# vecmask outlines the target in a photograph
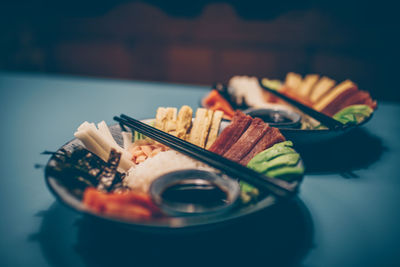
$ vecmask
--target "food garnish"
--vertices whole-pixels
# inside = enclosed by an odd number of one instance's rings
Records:
[[[130,221],[149,220],[163,216],[158,207],[154,205],[149,195],[149,187],[154,180],[168,172],[185,169],[197,169],[213,172],[217,171],[203,163],[170,149],[164,145],[142,135],[138,137],[136,132],[123,129],[122,134],[122,147],[117,143],[104,121],[98,124],[85,122],[80,125],[75,135],[85,145],[75,147],[72,152],[61,150],[54,154],[55,164],[47,170],[76,195],[83,199],[83,203],[87,209],[97,214]],[[187,106],[182,106],[178,113],[177,108],[167,107],[158,108],[154,125],[162,130],[242,164],[273,177],[277,177],[290,180],[301,173],[300,169],[296,167],[299,157],[291,147],[293,143],[286,141],[279,129],[271,127],[260,119],[253,118],[237,110],[233,115],[231,123],[218,135],[221,122],[224,113],[218,110],[214,111],[202,108],[197,109],[194,120],[192,121],[193,110]],[[258,189],[244,182],[240,182],[242,199],[242,203],[247,203],[257,198],[260,194]]]
[[[190,134],[189,140],[188,141],[193,144],[194,144],[203,148],[205,147],[206,141],[211,124],[213,115],[213,111],[211,110],[206,109],[202,108],[198,108],[196,112],[196,116],[194,120]]]
[[[283,84],[276,80],[272,80],[264,78],[260,81],[263,85],[278,91],[320,112],[332,117],[341,110],[349,106],[356,105],[364,105],[369,106],[372,110],[376,109],[377,105],[376,101],[372,99],[369,93],[359,89],[355,83],[349,80],[338,83],[334,80],[328,77],[315,74],[308,74],[303,78],[300,74],[289,72]],[[204,107],[208,107],[214,109],[213,106],[224,105],[229,101],[233,102],[233,106],[243,109],[252,108],[272,108],[284,105],[302,114],[301,129],[326,129],[319,122],[271,94],[261,88],[256,77],[246,76],[234,76],[229,81],[228,86],[225,90],[226,94],[220,95],[216,89],[211,90],[209,94],[202,102]]]
[[[300,101],[329,116],[332,116],[340,110],[348,106],[359,104],[363,104],[375,109],[377,105],[368,92],[359,90],[357,85],[353,82],[349,80],[344,81],[335,86],[337,82],[327,77],[323,77],[311,87],[307,85],[312,83],[317,75],[307,75],[303,81],[300,75],[292,73],[288,73],[284,84],[282,87],[281,91]]]
[[[214,143],[210,148],[210,151],[226,157],[243,165],[246,165],[255,155],[278,142],[285,141],[284,137],[277,128],[271,127],[260,119],[248,116],[237,110],[232,120],[231,124],[224,129]]]
[[[289,181],[300,179],[304,173],[304,167],[300,166],[297,166],[301,156],[292,148],[293,144],[291,141],[284,141],[278,143],[267,149],[259,153],[254,157],[251,160],[246,166],[267,176],[282,179]],[[248,203],[257,199],[259,195],[258,189],[242,181],[240,182],[241,188],[241,198],[243,203]]]
[[[190,130],[192,123],[192,119],[193,113],[192,109],[189,106],[185,105],[180,108],[177,118],[177,122],[176,123],[177,127],[175,135],[179,138],[186,140],[188,139],[188,134]]]
[[[265,134],[269,128],[268,124],[263,122],[260,118],[254,118],[249,126],[246,130],[240,137],[229,149],[229,150],[224,153],[223,156],[237,162],[240,162],[253,148],[258,142]]]
[[[82,141],[82,142],[88,150],[95,154],[105,161],[107,162],[112,148],[121,153],[121,159],[119,163],[118,168],[122,171],[127,171],[134,163],[130,160],[132,157],[129,152],[120,147],[115,141],[110,132],[107,126],[104,127],[105,122],[98,123],[98,129],[94,123],[83,122],[79,127],[77,131],[74,133],[75,137]]]
[[[155,122],[155,127],[173,135],[176,131],[177,127],[177,121],[176,123],[177,115],[177,109],[175,108],[169,107],[165,108],[160,106],[157,110]]]
[[[227,100],[222,96],[221,95],[217,90],[213,89],[207,96],[203,101],[204,106],[208,108],[209,109],[216,111],[217,110],[224,112],[224,116],[229,119],[231,119],[232,118],[234,114],[234,110]]]
[[[345,108],[341,110],[333,116],[333,118],[343,123],[344,124],[358,124],[365,120],[367,118],[373,113],[373,109],[370,107],[366,105],[353,105]]]
[[[148,194],[133,192],[125,192],[120,194],[116,193],[104,193],[99,191],[94,188],[87,188],[84,193],[83,200],[84,205],[90,210],[98,214],[125,220],[132,220],[136,221],[141,220],[148,220],[152,218],[156,218],[162,216],[160,209],[154,204]]]
[[[132,161],[136,164],[143,162],[148,158],[153,157],[159,153],[160,152],[169,150],[169,148],[162,144],[158,143],[151,139],[146,138],[148,139],[143,139],[136,141],[133,143],[128,147],[128,151],[132,154]]]
[[[245,106],[253,108],[273,108],[277,106],[277,103],[282,103],[278,98],[267,92],[262,89],[257,78],[249,76],[234,76],[229,80],[228,85],[228,91],[232,96],[238,106]],[[273,84],[273,86],[280,88],[280,83],[274,82],[268,79],[268,82]]]
[[[221,121],[224,113],[221,111],[217,110],[215,111],[214,111],[210,128],[208,135],[206,144],[205,149],[209,149],[215,141],[217,138],[220,126]]]
[[[149,158],[135,166],[130,169],[127,173],[126,177],[124,178],[124,182],[128,187],[137,192],[148,193],[149,188],[152,182],[159,177],[169,172],[186,169],[198,169],[210,171],[214,171],[214,169],[205,164],[184,155],[173,150],[166,151],[160,152],[153,157]]]
[[[177,108],[158,108],[156,118],[155,127],[180,138],[203,148],[210,147],[216,138],[222,118],[223,114],[221,111],[215,111],[203,108],[198,108],[195,115],[194,121],[192,123],[192,109],[187,106],[182,106],[177,116],[165,116],[167,110],[172,110],[171,115],[175,112]]]
[[[97,175],[100,179],[97,189],[100,191],[109,192],[111,191],[114,184],[117,171],[117,168],[121,158],[121,153],[117,153],[115,149],[111,149],[110,155],[107,164],[103,167],[102,171]]]
[[[304,168],[296,166],[300,160],[300,156],[292,147],[293,143],[290,141],[285,142],[280,142],[258,154],[247,164],[247,168],[248,167],[256,171],[272,177],[279,177],[285,179],[290,180],[303,174]],[[298,176],[294,176],[295,173]]]
[[[109,192],[114,190],[121,191],[127,189],[123,186],[122,182],[124,175],[116,171],[116,167],[120,158],[120,154],[113,150],[111,152],[110,158],[108,162],[104,162],[101,158],[80,146],[77,147],[71,152],[62,149],[55,153],[50,153],[54,155],[54,164],[50,165],[46,169],[47,173],[55,177],[71,191],[80,198],[87,187],[92,187]]]
[[[243,132],[247,129],[250,124],[252,120],[250,116],[247,116],[241,112],[237,111],[232,119],[232,121],[221,133],[212,145],[209,150],[220,155],[222,155],[239,139]]]

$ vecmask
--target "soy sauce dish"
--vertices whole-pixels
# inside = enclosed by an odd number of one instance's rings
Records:
[[[276,108],[272,109],[262,108],[251,108],[244,111],[244,113],[253,117],[258,117],[271,126],[279,128],[301,128],[301,115],[291,110],[287,109]]]
[[[154,203],[159,206],[161,210],[169,215],[176,216],[186,216],[206,214],[214,214],[225,213],[235,206],[240,193],[240,187],[237,181],[226,176],[212,172],[195,169],[185,169],[187,170],[173,171],[161,176],[152,183],[149,191]]]

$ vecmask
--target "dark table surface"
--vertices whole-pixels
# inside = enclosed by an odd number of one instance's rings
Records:
[[[400,161],[400,104],[381,103],[372,120],[363,127],[328,143],[298,147],[306,164],[307,170],[298,198],[237,222],[207,232],[172,235],[134,232],[82,216],[58,203],[46,187],[42,169],[34,169],[35,164],[45,164],[49,157],[39,154],[45,150],[55,150],[73,137],[74,130],[85,120],[96,122],[104,120],[111,125],[113,115],[124,113],[137,118],[148,118],[154,116],[157,107],[190,105],[193,109],[198,107],[199,101],[209,88],[198,86],[69,77],[32,74],[0,73],[1,160],[0,197],[0,266],[57,266],[180,265],[184,266],[220,263],[227,265],[245,265],[354,266],[400,266],[400,173],[399,169]]]

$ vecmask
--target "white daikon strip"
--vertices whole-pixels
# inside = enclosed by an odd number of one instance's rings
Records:
[[[124,131],[120,134],[122,134],[123,140],[123,147],[126,151],[132,143],[132,133],[130,132],[126,132]]]
[[[86,130],[78,130],[78,131],[74,133],[74,136],[80,140],[89,151],[93,153],[99,157],[103,160],[107,162],[109,157],[109,153],[108,153],[88,134]]]
[[[90,128],[86,130],[90,136],[94,138],[97,143],[101,146],[110,154],[111,148],[118,150],[116,151],[121,153],[120,165],[119,166],[123,168],[125,171],[129,169],[133,164],[134,163],[130,160],[131,158],[130,153],[124,150],[120,147],[118,145],[114,145],[112,144],[105,138],[102,135],[98,130],[94,130]]]
[[[78,139],[82,141],[82,142],[88,150],[100,157],[100,158],[106,162],[108,161],[110,152],[107,153],[96,141],[93,137],[88,134],[88,129],[84,129],[86,130],[82,130],[78,131],[74,134]],[[127,170],[133,166],[133,162],[130,159],[123,155],[121,155],[120,163],[119,163],[118,167],[118,171],[123,172],[127,171]]]
[[[109,139],[110,142],[114,145],[119,146],[116,142],[111,133],[105,121],[101,121],[101,122],[97,124],[97,126],[100,132]]]
[[[123,171],[124,172],[128,171],[134,164],[131,160],[132,157],[129,158],[125,153],[122,153],[119,165],[118,169],[119,168],[121,168]]]
[[[120,171],[126,171],[135,164],[131,160],[132,156],[129,152],[123,149],[118,145],[113,143],[113,142],[97,129],[94,123],[83,122],[78,128],[78,131],[75,133],[77,138],[81,139],[81,138],[85,138],[87,144],[84,143],[90,151],[89,146],[95,150],[91,151],[107,162],[110,154],[111,148],[114,148],[117,152],[121,153],[121,157],[120,161],[119,166]],[[106,156],[97,148],[100,147],[102,151],[106,154]],[[80,138],[77,136],[82,136]],[[89,136],[90,138],[86,137]]]
[[[84,122],[78,127],[77,131],[85,130],[86,129],[90,127],[90,124],[86,121]]]
[[[111,142],[100,133],[97,129],[98,128],[94,129],[90,128],[87,128],[86,131],[96,142],[97,143],[109,154],[112,146]]]

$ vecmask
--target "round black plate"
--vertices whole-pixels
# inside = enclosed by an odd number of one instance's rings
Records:
[[[238,205],[226,213],[211,215],[203,215],[180,217],[169,217],[160,219],[144,221],[126,221],[97,214],[85,208],[79,197],[73,193],[55,177],[51,175],[46,170],[45,177],[46,183],[50,190],[56,197],[61,202],[77,212],[112,222],[140,231],[160,232],[170,232],[176,230],[192,231],[212,228],[232,221],[264,209],[274,205],[278,201],[275,197],[271,195],[266,196],[255,203],[246,206]],[[110,130],[117,143],[122,144],[121,128],[117,124],[110,127]],[[84,146],[79,139],[73,139],[60,148],[69,151],[73,151],[77,146]],[[46,169],[55,165],[54,155],[47,164]],[[221,124],[221,129],[227,126],[228,122],[223,121]],[[299,165],[304,165],[300,159]]]
[[[347,127],[343,129],[336,130],[324,129],[307,129],[285,128],[280,128],[280,130],[287,140],[291,140],[296,144],[309,144],[314,143],[325,142],[330,141],[344,135],[345,134],[364,125],[369,121],[370,121],[375,111],[368,117],[364,119],[361,123]],[[203,99],[208,95],[208,93],[202,98],[201,98],[199,102],[201,107],[204,107],[203,103]]]

